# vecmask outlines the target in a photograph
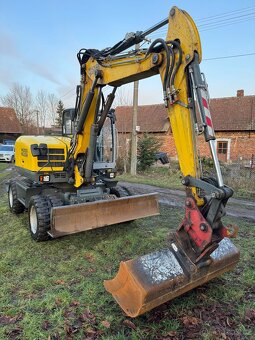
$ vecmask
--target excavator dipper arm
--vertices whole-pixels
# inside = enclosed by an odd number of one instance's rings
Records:
[[[137,259],[121,263],[118,274],[113,280],[105,281],[105,287],[113,296],[127,314],[133,317],[141,314],[233,268],[239,258],[239,252],[229,240],[223,238],[229,235],[228,229],[224,227],[221,221],[228,198],[232,196],[233,191],[224,185],[216,152],[214,131],[209,106],[209,96],[206,82],[200,71],[199,64],[202,58],[201,44],[198,31],[191,17],[184,11],[174,6],[169,13],[167,38],[155,40],[147,50],[141,50],[130,53],[123,53],[125,46],[129,47],[144,35],[140,33],[117,44],[113,48],[101,51],[91,50],[81,50],[78,56],[81,66],[83,96],[81,97],[79,127],[72,156],[76,159],[86,153],[88,157],[92,143],[90,141],[91,135],[97,131],[96,109],[101,88],[107,85],[114,86],[114,91],[121,85],[158,74],[162,81],[164,102],[170,121],[187,195],[185,206],[185,217],[175,233],[171,235],[168,248],[141,257]],[[196,141],[197,135],[202,133],[209,144],[216,172],[217,179],[203,178],[200,171]],[[75,165],[75,183],[77,187],[90,176],[89,165],[85,171],[85,176],[81,175],[78,165]]]

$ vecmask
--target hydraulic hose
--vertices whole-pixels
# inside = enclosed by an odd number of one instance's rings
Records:
[[[182,50],[179,43],[176,41],[168,41],[166,42],[171,44],[178,49],[179,55],[177,63],[173,70],[171,71],[167,86],[168,87],[170,88],[173,84],[174,86],[174,81],[175,77],[180,65],[181,65],[182,61]]]
[[[167,82],[168,75],[170,63],[170,55],[169,48],[164,40],[160,38],[159,38],[154,41],[153,42],[150,46],[147,51],[146,56],[151,53],[156,44],[160,43],[165,50],[166,52],[166,68],[163,82],[163,86],[164,98],[166,94]]]

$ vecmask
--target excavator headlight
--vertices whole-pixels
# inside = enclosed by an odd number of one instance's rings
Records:
[[[107,169],[105,173],[106,177],[111,178],[115,178],[116,176],[116,171],[115,171],[112,169]]]
[[[42,182],[49,182],[50,180],[50,175],[40,175],[39,177],[39,181]]]

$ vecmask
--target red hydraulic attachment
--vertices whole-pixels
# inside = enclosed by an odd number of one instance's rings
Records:
[[[178,230],[184,229],[199,249],[199,250],[203,251],[211,242],[212,238],[212,228],[206,220],[202,215],[197,206],[194,197],[186,197],[185,207],[186,206],[184,219]]]
[[[225,237],[231,238],[236,236],[238,229],[238,227],[232,225],[228,227],[224,227],[222,223],[215,231],[203,216],[199,209],[193,196],[188,195],[185,202],[185,216],[181,224],[177,230],[176,235],[178,242],[182,244],[183,249],[188,251],[190,254],[190,250],[188,250],[190,240],[193,250],[192,258],[196,264],[203,259],[207,259],[210,254],[217,248],[220,241]],[[189,236],[187,239],[187,235]],[[189,240],[187,244],[188,238]]]

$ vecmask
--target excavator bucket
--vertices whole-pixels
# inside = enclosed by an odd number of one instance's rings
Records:
[[[106,200],[98,201],[66,206],[56,207],[52,209],[51,218],[51,229],[48,233],[54,238],[66,235],[71,234],[115,224],[125,222],[159,214],[158,202],[156,193],[151,193],[153,194],[140,195],[114,199],[112,200]]]
[[[239,251],[228,238],[224,238],[219,244],[219,247],[210,255],[209,265],[201,266],[195,265],[172,240],[169,248],[157,251],[126,262],[121,262],[119,270],[115,278],[104,282],[105,289],[112,294],[114,298],[126,314],[131,317],[135,317],[144,313],[218,276],[232,269],[238,261],[239,257]]]

